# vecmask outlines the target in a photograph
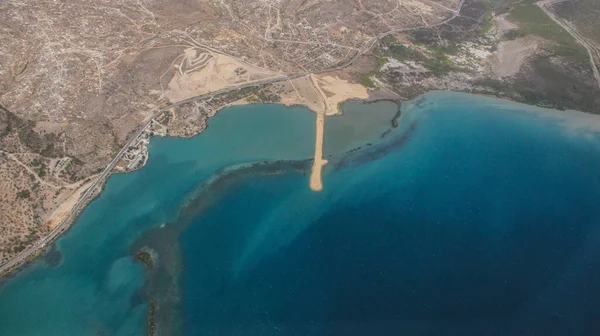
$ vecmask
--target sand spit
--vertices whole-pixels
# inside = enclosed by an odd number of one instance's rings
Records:
[[[323,157],[324,128],[325,116],[342,113],[338,106],[347,100],[356,99],[369,99],[368,89],[361,84],[354,84],[335,76],[327,75],[312,75],[312,74],[275,84],[279,89],[281,103],[288,106],[299,105],[305,106],[316,113],[316,131],[314,161],[309,184],[310,188],[315,191],[320,191],[323,187],[321,175],[324,165],[328,163]],[[167,95],[172,101],[179,100],[226,87],[268,78],[277,74],[263,71],[231,57],[208,51],[189,49],[184,52],[181,61],[173,65],[177,69],[170,83]],[[220,106],[217,110],[230,106],[247,104],[253,102],[245,97],[233,102]]]
[[[291,87],[291,90],[282,90],[285,92],[281,96],[281,103],[288,106],[295,105],[303,105],[316,112],[316,131],[314,159],[309,185],[312,191],[320,191],[323,187],[321,174],[324,166],[328,162],[323,157],[324,128],[325,116],[335,115],[341,113],[339,105],[347,100],[356,99],[369,99],[368,89],[360,84],[353,84],[345,80],[329,75],[325,76],[309,75],[307,76],[291,80],[284,84]]]
[[[316,123],[314,160],[309,183],[310,188],[314,191],[319,191],[323,189],[322,178],[322,168],[328,162],[323,158],[322,147],[323,149],[325,113],[332,111],[331,104],[320,86],[318,80],[314,75],[310,75],[311,82],[318,93],[323,105],[323,108],[316,111]]]
[[[324,130],[325,115],[322,113],[317,113],[316,120],[316,136],[315,145],[314,160],[310,178],[310,185],[311,190],[316,191],[320,191],[323,189],[322,178],[322,170],[324,165],[327,164],[327,160],[323,158],[323,154],[322,150],[323,146]]]

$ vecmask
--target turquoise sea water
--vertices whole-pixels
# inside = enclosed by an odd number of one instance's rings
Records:
[[[387,101],[374,104],[347,103],[344,115],[326,119],[324,190],[316,194],[308,189],[308,179],[314,142],[314,114],[304,109],[265,104],[228,108],[209,121],[209,129],[193,139],[153,139],[148,165],[136,173],[111,177],[103,194],[88,207],[70,231],[57,241],[55,255],[60,254],[59,265],[48,264],[49,257],[41,259],[0,286],[0,335],[144,335],[149,298],[158,301],[158,331],[184,335],[532,335],[595,335],[600,328],[596,313],[600,309],[600,210],[596,203],[600,192],[600,142],[591,118],[572,116],[494,99],[444,92],[432,92],[404,106],[396,128],[392,127],[398,106]],[[149,272],[130,258],[140,246],[148,246],[158,253],[157,265]]]

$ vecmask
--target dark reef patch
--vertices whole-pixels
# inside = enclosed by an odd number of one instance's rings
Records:
[[[54,267],[59,265],[62,259],[62,255],[60,251],[57,249],[56,245],[53,244],[47,251],[43,256],[43,259],[46,264],[50,266]]]
[[[416,131],[418,122],[414,122],[408,126],[407,130],[388,140],[374,146],[371,144],[367,144],[368,150],[360,150],[364,148],[358,148],[349,152],[334,163],[334,168],[339,170],[350,166],[357,165],[372,161],[384,156],[392,151],[397,150],[403,146],[409,141],[412,134]],[[388,134],[384,133],[383,137]]]
[[[182,334],[183,321],[181,320],[182,304],[180,291],[184,260],[179,242],[180,236],[200,213],[217,202],[226,192],[247,179],[259,176],[276,175],[292,172],[308,176],[312,163],[312,159],[293,161],[265,161],[220,168],[207,182],[203,182],[191,190],[178,213],[177,219],[169,223],[147,230],[132,246],[132,251],[140,251],[147,267],[146,283],[142,292],[142,297],[150,303],[148,322],[149,328],[151,318],[154,332],[158,334]],[[153,258],[147,259],[149,249],[154,254],[159,255],[160,259]],[[153,260],[151,268],[146,263],[146,259]]]
[[[153,255],[153,251],[147,247],[144,247],[141,249],[136,253],[135,254],[134,259],[142,263],[146,268],[147,269],[152,269],[154,264],[155,257]]]

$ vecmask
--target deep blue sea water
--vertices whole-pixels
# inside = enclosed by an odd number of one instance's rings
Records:
[[[325,155],[330,159],[323,176],[324,190],[316,194],[308,189],[308,176],[314,141],[314,115],[301,108],[290,109],[276,105],[254,105],[228,109],[211,119],[207,131],[190,140],[168,138],[152,140],[148,165],[136,173],[111,177],[103,194],[89,206],[71,230],[56,243],[63,258],[58,266],[48,266],[42,258],[0,287],[0,335],[144,335],[148,302],[140,294],[147,278],[142,266],[132,261],[130,246],[139,242],[162,252],[162,243],[181,255],[180,275],[174,283],[179,297],[180,334],[194,335],[597,335],[600,331],[600,231],[600,141],[596,117],[534,108],[505,101],[456,93],[432,92],[404,106],[396,128],[390,127],[397,108],[392,103],[347,104],[345,116],[326,119]],[[214,175],[216,170],[225,167],[230,173]],[[258,167],[239,166],[260,161]]]

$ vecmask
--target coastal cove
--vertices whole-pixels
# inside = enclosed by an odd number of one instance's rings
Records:
[[[536,108],[502,100],[448,92],[431,92],[403,105],[398,119],[398,106],[392,102],[344,103],[342,116],[325,117],[323,187],[319,193],[308,188],[315,142],[315,114],[305,108],[255,104],[227,108],[209,120],[209,127],[194,139],[162,138],[151,141],[148,164],[137,172],[111,176],[102,194],[87,207],[70,230],[56,241],[53,251],[25,268],[0,286],[0,335],[146,335],[150,323],[158,334],[196,335],[205,334],[317,335],[459,333],[463,335],[533,333],[560,335],[567,331],[585,335],[600,328],[592,313],[600,309],[600,285],[594,281],[600,274],[600,255],[596,246],[600,227],[600,210],[596,210],[600,187],[600,122],[596,116]],[[134,257],[142,248],[152,252],[152,267],[136,261]],[[149,324],[149,301],[156,305]]]

